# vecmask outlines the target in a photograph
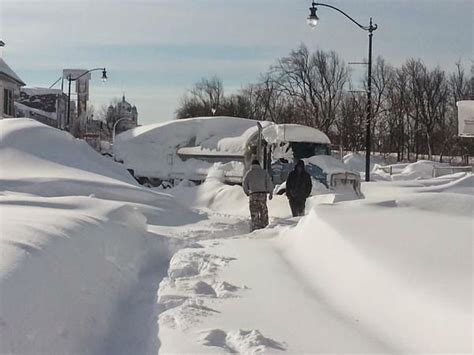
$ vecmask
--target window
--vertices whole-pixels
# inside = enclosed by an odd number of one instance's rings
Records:
[[[4,106],[3,110],[4,114],[8,115],[9,116],[13,116],[13,92],[12,90],[4,89]]]
[[[324,144],[307,142],[290,142],[290,146],[293,151],[295,159],[301,159],[308,158],[315,155],[330,155],[330,148],[328,144]]]

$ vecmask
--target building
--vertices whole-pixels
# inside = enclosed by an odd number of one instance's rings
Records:
[[[40,88],[21,88],[19,98],[15,101],[16,115],[18,117],[26,117],[34,119],[42,123],[50,126],[56,128],[64,129],[66,125],[67,107],[67,95],[58,89]]]
[[[121,101],[116,104],[115,106],[111,105],[108,108],[106,117],[107,125],[112,131],[114,125],[117,124],[116,129],[116,134],[120,133],[124,131],[132,128],[138,126],[138,115],[137,108],[126,101],[124,93]],[[119,123],[116,123],[120,120],[122,120]]]
[[[20,88],[26,85],[20,78],[6,63],[1,57],[0,60],[0,107],[1,113],[0,117],[3,118],[16,117],[14,101],[20,94]]]

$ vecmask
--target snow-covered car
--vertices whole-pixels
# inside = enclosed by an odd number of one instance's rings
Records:
[[[343,163],[330,156],[330,140],[322,131],[310,127],[294,124],[276,124],[271,122],[229,117],[199,117],[168,122],[162,124],[138,127],[117,136],[114,151],[116,160],[121,161],[140,183],[155,186],[168,182],[172,183],[186,179],[198,183],[205,180],[211,168],[218,162],[223,168],[222,177],[224,182],[231,184],[241,184],[243,176],[248,169],[253,159],[258,159],[269,172],[275,184],[281,184],[285,181],[295,162],[301,159],[306,161],[308,171],[313,178],[331,190],[348,185],[360,196],[360,175],[346,168]]]

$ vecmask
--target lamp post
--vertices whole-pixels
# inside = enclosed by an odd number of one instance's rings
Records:
[[[119,119],[114,123],[113,127],[112,138],[112,144],[114,148],[115,142],[115,137],[116,127],[120,121],[127,120],[133,123],[134,123],[133,121],[128,118],[124,117]]]
[[[319,18],[317,15],[317,6],[327,7],[337,11],[343,15],[360,28],[368,33],[369,40],[368,59],[367,98],[367,113],[366,132],[366,155],[365,178],[366,181],[370,181],[370,162],[371,140],[371,130],[372,108],[371,96],[372,82],[372,40],[373,32],[378,28],[377,24],[372,24],[372,18],[370,18],[369,26],[363,26],[343,11],[334,6],[322,3],[317,3],[313,1],[311,7],[309,8],[310,14],[307,19],[308,24],[312,29],[317,25]]]
[[[70,99],[71,91],[71,82],[79,79],[85,75],[91,72],[100,70],[102,71],[102,75],[101,80],[104,82],[108,79],[107,74],[106,68],[95,68],[89,70],[74,78],[73,79],[70,73],[67,78],[68,82],[68,94],[67,113],[66,126],[69,126],[70,120],[70,109],[71,97]]]

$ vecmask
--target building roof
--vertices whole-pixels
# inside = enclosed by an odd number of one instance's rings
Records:
[[[6,63],[1,57],[0,60],[0,74],[2,74],[14,81],[18,83],[20,86],[24,86],[26,85],[21,79]]]
[[[62,90],[58,89],[45,88],[37,87],[25,87],[20,90],[29,96],[46,95],[58,95],[63,94]]]

